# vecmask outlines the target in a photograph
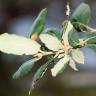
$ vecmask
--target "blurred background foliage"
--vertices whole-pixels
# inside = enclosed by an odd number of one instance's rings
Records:
[[[0,34],[6,32],[13,33],[25,36],[30,32],[30,30],[32,23],[40,11],[42,9],[46,7],[47,9],[48,7],[48,16],[46,22],[46,28],[54,26],[53,27],[61,28],[62,21],[66,19],[65,11],[66,9],[66,3],[68,0],[0,0]],[[83,48],[82,50],[84,51],[86,57],[85,64],[86,65],[77,65],[79,69],[79,72],[75,72],[69,68],[67,68],[63,74],[55,78],[52,78],[52,77],[49,70],[47,73],[42,80],[40,80],[36,86],[35,90],[32,92],[31,96],[65,96],[63,95],[70,96],[96,96],[96,55],[94,52],[87,48]],[[46,61],[46,58],[43,58],[38,64],[38,62],[29,75],[24,78],[23,78],[20,80],[13,80],[12,77],[13,73],[18,69],[21,64],[30,58],[32,57],[30,56],[21,56],[7,55],[3,53],[0,53],[0,96],[27,96],[28,94],[29,89],[31,85],[32,77],[37,68],[41,65]],[[95,29],[96,25],[96,0],[69,0],[70,4],[71,8],[71,12],[73,12],[78,5],[83,2],[88,3],[91,8],[92,12],[92,16],[90,26],[94,27]]]

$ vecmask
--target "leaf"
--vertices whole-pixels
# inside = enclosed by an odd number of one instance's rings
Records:
[[[83,22],[84,25],[88,25],[91,15],[91,11],[89,6],[88,5],[88,4],[83,3],[81,4],[80,4],[70,18],[71,21],[73,25],[77,31],[82,31],[82,30],[86,31],[87,30],[85,26],[82,25]],[[81,23],[81,24],[80,25],[80,23]]]
[[[87,5],[89,4],[81,3],[77,8],[73,14],[72,15],[70,19],[71,19],[71,22],[80,22],[86,25],[87,25],[90,19],[91,13],[90,7]]]
[[[40,37],[40,41],[41,39],[42,43],[44,43],[47,48],[53,51],[57,51],[62,48],[62,44],[61,43],[58,39],[58,38],[55,37],[48,34],[41,34]]]
[[[17,55],[25,55],[23,54],[27,55],[30,55],[37,54],[40,49],[40,45],[36,42],[33,40],[20,36],[12,34],[10,35],[7,33],[3,33],[5,34],[1,34],[0,37],[0,51],[4,52],[5,53]]]
[[[78,68],[77,70],[76,65],[73,59],[71,58],[70,57],[69,65],[73,70],[78,71]]]
[[[34,34],[40,35],[43,31],[44,30],[45,22],[47,15],[47,8],[46,8],[42,10],[41,11],[36,19],[32,25],[31,32],[28,37],[30,37]]]
[[[84,38],[85,38],[86,41],[87,39],[87,44],[92,44],[96,43],[96,33],[87,32]]]
[[[33,78],[33,82],[36,81],[42,77],[47,69],[48,65],[48,63],[47,63],[43,65],[38,69]]]
[[[29,91],[29,96],[31,94],[32,90],[33,90],[36,83],[41,77],[42,79],[42,77],[47,69],[48,65],[49,64],[45,64],[43,65],[38,69],[33,78],[31,87]]]
[[[88,44],[85,46],[91,49],[95,52],[96,52],[96,44]]]
[[[46,62],[47,63],[43,65],[38,69],[33,78],[33,81],[32,82],[36,81],[41,78],[42,78],[42,77],[47,69],[49,64],[54,60],[54,58],[50,58],[50,60]]]
[[[68,62],[69,60],[69,56],[65,56],[64,58],[60,59],[57,63],[51,70],[52,76],[54,77],[60,73],[61,73],[62,70],[64,70],[64,68]]]
[[[36,72],[33,78],[31,87],[29,93],[30,94],[36,83],[40,78],[42,78],[47,69],[49,64],[55,59],[53,58],[50,59],[50,60],[45,63],[47,64],[42,65]]]
[[[87,25],[84,24],[79,22],[72,22],[73,25],[75,29],[79,32],[85,32],[89,30]]]
[[[78,49],[74,49],[73,51],[72,49],[71,56],[72,54],[72,59],[78,63],[83,64],[84,64],[84,56],[83,52]]]
[[[61,34],[59,30],[55,28],[47,28],[44,32],[49,33],[47,34],[57,37],[60,41],[61,39]]]
[[[64,24],[66,24],[64,28],[63,34],[62,38],[64,42],[68,43],[68,36],[70,32],[73,28],[73,26],[70,21],[68,21]]]
[[[79,42],[79,38],[77,34],[77,31],[73,28],[69,33],[68,38],[69,36],[69,43],[72,47],[76,47],[77,46]]]
[[[18,79],[26,75],[30,72],[32,68],[35,64],[35,62],[39,60],[38,58],[33,58],[35,59],[32,59],[28,61],[21,65],[19,69],[14,73],[13,78],[14,79]]]

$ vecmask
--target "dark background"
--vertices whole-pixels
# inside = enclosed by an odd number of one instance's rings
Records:
[[[66,19],[65,11],[66,9],[66,4],[68,0],[0,0],[0,34],[5,32],[17,34],[25,36],[30,32],[30,30],[32,23],[40,11],[42,9],[46,7],[47,9],[48,7],[48,16],[46,22],[46,27],[54,27],[61,28],[62,21]],[[49,70],[42,80],[38,83],[35,89],[32,93],[31,96],[96,96],[96,55],[94,52],[87,48],[83,48],[82,50],[84,51],[86,57],[85,64],[83,65],[77,65],[79,69],[79,72],[76,72],[69,68],[67,68],[64,72],[64,74],[60,75],[55,78],[52,77]],[[30,88],[33,75],[36,70],[39,66],[45,62],[45,59],[41,60],[41,62],[39,63],[37,62],[36,66],[35,66],[30,74],[24,78],[23,78],[20,80],[13,80],[12,77],[13,73],[17,70],[22,63],[31,58],[31,56],[19,56],[9,55],[2,53],[0,53],[0,96],[28,96],[28,92]],[[80,3],[84,2],[88,3],[91,8],[92,12],[92,16],[90,24],[90,26],[95,28],[96,26],[96,0],[70,0],[71,14]]]

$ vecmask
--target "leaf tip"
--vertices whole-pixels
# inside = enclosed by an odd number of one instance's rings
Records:
[[[17,77],[15,73],[14,73],[12,77],[13,79],[17,79]]]
[[[48,10],[49,9],[45,8],[41,10],[41,13],[47,14]]]
[[[51,73],[53,77],[56,77],[56,73],[53,68],[52,70],[51,68]]]

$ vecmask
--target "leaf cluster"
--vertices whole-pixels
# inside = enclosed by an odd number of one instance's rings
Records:
[[[45,29],[45,23],[47,15],[47,13],[48,13],[46,8],[42,10],[41,11],[32,25],[31,31],[27,37],[24,37],[12,34],[11,35],[6,33],[0,35],[0,51],[4,52],[5,53],[17,55],[32,55],[33,57],[31,60],[27,61],[21,65],[19,69],[17,70],[13,76],[14,79],[17,79],[22,77],[28,74],[31,70],[35,64],[38,60],[42,59],[43,56],[46,56],[48,61],[38,69],[36,73],[33,78],[32,83],[32,89],[34,86],[36,81],[40,79],[49,68],[50,64],[54,65],[53,66],[51,69],[51,73],[53,77],[54,77],[63,72],[64,72],[65,67],[69,65],[73,70],[78,71],[78,69],[76,66],[76,64],[84,64],[84,54],[81,50],[82,47],[88,47],[92,49],[92,50],[96,52],[96,30],[88,26],[90,20],[91,14],[91,10],[88,4],[83,3],[79,5],[73,13],[74,14],[69,15],[68,20],[63,21],[63,25],[62,29],[53,28],[49,28]],[[79,37],[78,32],[82,32],[83,35],[84,33],[84,37]]]

